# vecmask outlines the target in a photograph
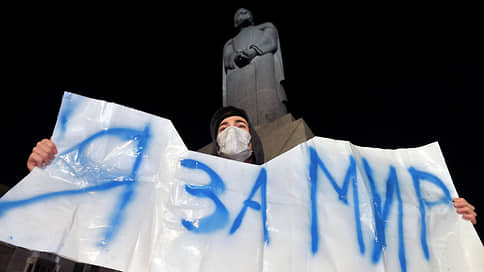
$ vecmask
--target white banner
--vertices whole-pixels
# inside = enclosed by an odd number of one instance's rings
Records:
[[[52,164],[44,169],[36,168],[0,199],[0,240],[34,250],[53,252],[74,260],[126,271],[299,271],[484,271],[484,249],[471,223],[460,218],[451,202],[457,195],[437,142],[418,148],[393,150],[359,147],[348,142],[316,137],[260,166],[238,162],[187,150],[172,124],[168,120],[115,104],[65,93],[53,136],[59,152]]]

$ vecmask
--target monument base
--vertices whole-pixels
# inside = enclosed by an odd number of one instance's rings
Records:
[[[8,190],[9,190],[11,189],[7,186],[3,184],[0,184],[0,197],[4,195]]]
[[[296,120],[295,119],[292,114],[289,113],[274,121],[254,128],[259,136],[263,145],[264,155],[264,163],[313,137],[314,135],[302,117]],[[211,143],[199,149],[198,152],[209,154],[211,154],[213,149],[213,143]]]

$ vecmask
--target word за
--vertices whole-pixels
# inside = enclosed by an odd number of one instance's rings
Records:
[[[339,198],[345,205],[349,204],[348,195],[349,189],[353,189],[353,206],[356,225],[356,238],[361,254],[364,255],[366,250],[361,226],[358,193],[357,164],[353,156],[349,156],[349,164],[341,186],[335,179],[318,154],[315,148],[309,147],[309,160],[310,212],[311,222],[309,227],[311,238],[311,254],[316,254],[319,249],[319,234],[317,200],[317,195],[320,169],[329,181]],[[377,190],[372,168],[366,159],[362,158],[363,169],[369,184],[375,230],[371,260],[375,264],[380,261],[383,249],[386,245],[385,232],[386,224],[394,201],[396,198],[398,213],[398,253],[401,270],[406,272],[406,259],[404,241],[403,223],[404,219],[402,198],[395,167],[390,164],[386,187],[385,198],[383,202],[380,194]],[[197,233],[207,233],[221,230],[229,224],[229,212],[218,196],[224,192],[225,184],[218,174],[207,165],[199,161],[191,159],[185,159],[180,162],[183,167],[204,171],[210,178],[211,182],[207,185],[185,185],[185,190],[191,195],[202,198],[209,198],[215,205],[215,210],[212,214],[200,219],[193,221],[182,220],[182,224],[187,230]],[[418,170],[414,166],[407,169],[411,175],[419,206],[421,227],[420,231],[421,245],[425,258],[429,260],[429,251],[427,243],[426,209],[439,204],[449,205],[452,201],[449,190],[438,177],[430,173]],[[264,242],[269,244],[270,240],[267,224],[267,176],[266,169],[262,167],[247,199],[243,202],[243,206],[232,224],[229,233],[233,234],[240,228],[248,207],[261,213],[264,238]],[[425,199],[421,191],[421,185],[423,181],[430,182],[442,190],[442,198],[432,201]],[[252,199],[258,190],[261,195],[261,204]]]

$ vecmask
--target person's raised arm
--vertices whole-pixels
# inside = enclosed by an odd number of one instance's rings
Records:
[[[27,163],[27,168],[31,171],[36,167],[42,168],[44,166],[49,164],[54,158],[57,153],[57,149],[53,141],[47,139],[43,139],[37,143],[37,145],[33,148],[32,152],[28,158]]]

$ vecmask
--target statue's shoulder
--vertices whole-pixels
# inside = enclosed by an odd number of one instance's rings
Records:
[[[233,40],[232,38],[230,39],[226,42],[225,41],[224,48],[232,44]]]
[[[256,26],[258,29],[262,30],[269,29],[267,28],[272,29],[277,32],[277,29],[274,24],[270,22],[265,22],[267,23],[263,23]]]

